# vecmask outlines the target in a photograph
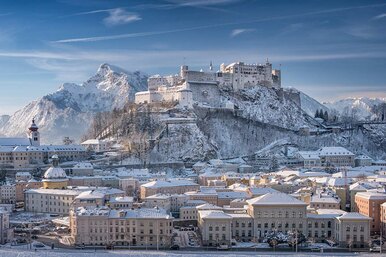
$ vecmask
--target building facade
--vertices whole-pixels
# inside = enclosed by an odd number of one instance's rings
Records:
[[[162,209],[128,209],[112,210],[106,207],[94,208],[85,208],[81,207],[71,211],[70,220],[71,235],[74,240],[75,245],[100,246],[114,246],[118,245],[131,246],[143,246],[157,248],[165,248],[171,245],[173,218],[165,213]]]

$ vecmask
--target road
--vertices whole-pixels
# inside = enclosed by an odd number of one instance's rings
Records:
[[[0,256],[3,257],[75,257],[73,256],[82,257],[154,257],[158,256],[165,257],[227,257],[235,256],[240,257],[260,256],[262,257],[285,256],[305,256],[309,257],[318,256],[327,256],[331,257],[336,256],[355,256],[364,257],[371,256],[376,257],[385,256],[380,254],[372,253],[315,253],[305,252],[301,253],[289,252],[246,252],[224,251],[196,251],[192,252],[188,251],[146,251],[140,250],[136,251],[131,250],[111,251],[99,250],[95,251],[89,250],[76,250],[68,249],[46,250],[30,251],[22,249],[8,248],[1,247],[0,250]]]

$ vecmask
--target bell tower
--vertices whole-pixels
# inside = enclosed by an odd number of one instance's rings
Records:
[[[28,129],[28,137],[32,146],[40,146],[40,133],[39,133],[37,125],[36,126],[35,121],[33,118],[32,123]]]

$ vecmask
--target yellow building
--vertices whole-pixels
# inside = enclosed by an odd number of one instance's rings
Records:
[[[52,158],[53,162],[53,166],[48,169],[45,173],[42,180],[43,184],[43,188],[48,189],[66,189],[68,185],[68,180],[67,176],[65,172],[62,168],[58,166],[59,162],[59,157],[55,154]]]

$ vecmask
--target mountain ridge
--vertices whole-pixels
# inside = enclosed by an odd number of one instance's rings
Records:
[[[147,75],[140,72],[127,72],[119,68],[113,69],[114,66],[104,63],[98,69],[96,74],[81,84],[69,83],[64,83],[55,91],[29,103],[9,117],[0,127],[0,134],[7,136],[25,136],[27,128],[33,117],[40,128],[42,143],[59,143],[66,135],[78,141],[83,134],[87,130],[94,115],[99,112],[110,111],[116,108],[122,108],[126,103],[134,100],[135,93],[147,89]]]

